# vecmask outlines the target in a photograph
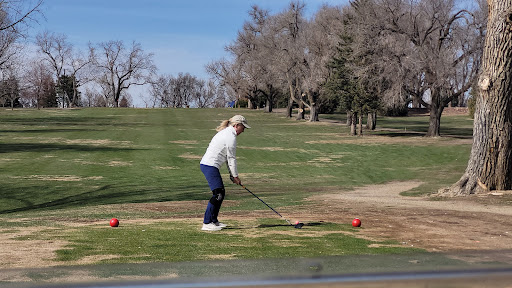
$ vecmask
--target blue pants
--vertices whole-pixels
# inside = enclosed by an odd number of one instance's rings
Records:
[[[218,216],[225,194],[224,186],[220,172],[218,168],[201,164],[200,168],[206,179],[211,190],[213,195],[208,204],[204,215],[204,219],[203,223],[208,224],[213,222],[214,223],[218,222]]]

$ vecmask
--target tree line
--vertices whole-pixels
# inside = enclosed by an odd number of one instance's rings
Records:
[[[37,34],[33,44],[36,48],[35,56],[27,60],[28,51],[22,40],[28,38],[28,27],[39,25],[38,18],[42,15],[41,8],[44,0],[29,0],[25,1],[9,0],[0,0],[0,105],[11,107],[28,107],[32,108],[51,107],[128,107],[132,106],[133,96],[128,92],[131,87],[140,86],[150,87],[150,94],[142,99],[148,107],[225,107],[228,100],[223,88],[217,86],[211,81],[205,81],[189,74],[180,74],[176,77],[158,74],[152,53],[145,52],[140,43],[134,41],[127,43],[122,40],[113,40],[97,43],[88,43],[86,51],[73,46],[66,35],[47,31]]]
[[[310,121],[318,121],[318,114],[337,110],[346,111],[354,134],[357,121],[361,132],[362,117],[368,115],[370,128],[374,127],[378,111],[392,115],[405,115],[408,107],[427,107],[430,111],[430,125],[427,136],[439,136],[440,118],[445,106],[466,106],[467,95],[475,81],[479,68],[486,27],[487,7],[485,1],[480,0],[473,2],[449,0],[354,0],[343,6],[322,6],[309,20],[305,15],[305,3],[293,0],[284,11],[273,14],[266,10],[254,5],[249,13],[249,18],[238,32],[236,39],[226,47],[229,57],[214,61],[206,67],[210,75],[225,86],[240,99],[249,99],[249,106],[262,105],[270,112],[281,96],[287,98],[287,115],[292,118],[292,107],[298,106],[298,119],[303,119],[305,109],[310,111]]]

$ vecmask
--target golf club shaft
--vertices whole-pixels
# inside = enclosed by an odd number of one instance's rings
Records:
[[[243,185],[241,185],[242,187],[255,197],[259,200],[274,212],[289,223],[291,225],[292,225],[290,221],[282,216],[282,215],[266,203],[256,195]]]

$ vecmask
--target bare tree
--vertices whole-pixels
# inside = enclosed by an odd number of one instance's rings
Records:
[[[473,144],[468,165],[464,174],[459,181],[449,188],[440,190],[441,194],[456,195],[465,195],[492,190],[512,190],[512,119],[511,115],[512,111],[511,93],[512,89],[512,78],[510,72],[512,68],[510,57],[512,50],[512,0],[488,0],[489,14],[481,70],[477,88],[479,92],[476,101],[476,107],[473,132]]]
[[[42,107],[56,107],[57,103],[55,87],[55,83],[49,69],[45,65],[45,63],[38,60],[33,60],[29,65],[28,69],[23,77],[25,79],[27,87],[22,93],[21,95],[23,107],[34,107],[38,109]]]
[[[210,63],[206,66],[207,73],[211,76],[213,81],[214,81],[228,93],[230,88],[231,90],[236,102],[239,103],[240,97],[244,92],[247,86],[247,81],[243,78],[242,73],[242,65],[237,65],[238,63],[233,61],[233,62],[225,59],[221,59]]]
[[[234,58],[231,69],[227,69],[223,68],[222,70],[217,70],[217,76],[224,74],[225,75],[231,77],[223,83],[230,85],[232,89],[248,100],[248,106],[251,110],[256,104],[258,97],[262,95],[265,99],[267,109],[272,109],[272,102],[274,94],[272,87],[276,78],[269,67],[273,59],[266,48],[267,43],[266,38],[272,35],[270,22],[272,18],[267,10],[261,9],[255,4],[249,12],[250,20],[245,22],[242,28],[238,33],[237,38],[232,44],[227,46],[226,49]],[[224,62],[219,65],[227,64]]]
[[[440,135],[440,121],[443,110],[454,99],[469,90],[477,74],[483,36],[483,25],[481,17],[477,17],[471,11],[464,9],[458,9],[455,0],[425,0],[417,1],[399,0],[380,0],[375,2],[359,1],[378,22],[373,21],[372,25],[379,27],[380,37],[375,39],[384,43],[391,54],[390,60],[400,67],[394,75],[401,75],[402,79],[395,77],[389,78],[395,85],[399,84],[406,91],[419,102],[430,109],[430,122],[427,136],[435,137]],[[430,95],[430,102],[423,101],[424,91]]]
[[[0,69],[3,69],[5,66],[20,49],[17,47],[13,47],[15,42],[20,38],[26,36],[26,28],[32,23],[37,23],[37,20],[35,16],[41,13],[39,9],[43,2],[43,0],[38,0],[34,1],[30,0],[23,1],[15,0],[0,0]]]
[[[57,95],[58,93],[61,107],[64,108],[69,101],[69,97],[59,84],[59,80],[65,73],[65,69],[67,64],[70,60],[72,53],[72,45],[68,42],[66,34],[57,34],[46,31],[36,36],[36,44],[38,47],[39,51],[44,57],[44,61],[46,61],[51,69],[57,84]]]
[[[305,108],[310,110],[310,121],[318,121],[319,105],[323,93],[322,86],[327,80],[329,75],[328,63],[335,53],[339,35],[343,29],[342,14],[342,8],[323,5],[310,22],[304,16],[305,4],[300,1],[292,1],[287,9],[267,19],[261,38],[261,44],[263,48],[262,59],[267,59],[266,67],[270,67],[272,74],[266,73],[272,75],[272,86],[287,91],[289,98],[287,110],[287,115],[291,118],[291,109],[294,102],[299,105],[297,119],[304,119]]]
[[[87,107],[107,107],[107,99],[99,92],[91,88],[86,88],[83,97],[83,105]]]
[[[192,107],[203,108],[216,106],[219,101],[223,103],[221,107],[225,107],[226,100],[221,101],[224,95],[224,90],[219,88],[213,81],[204,81],[188,73],[181,73],[176,77],[169,75],[161,75],[151,82],[150,94],[152,95],[152,102],[153,107],[169,108],[179,108]]]
[[[197,83],[197,89],[193,97],[193,101],[196,107],[201,108],[214,107],[218,105],[221,107],[225,107],[226,102],[224,98],[224,89],[213,82],[215,81],[209,81],[199,80]]]
[[[20,78],[18,74],[19,69],[15,65],[11,65],[2,70],[0,82],[0,98],[4,98],[6,103],[8,103],[13,110],[15,106],[21,106],[20,100],[20,96],[22,88],[20,84]]]
[[[130,94],[128,93],[124,93],[119,102],[119,107],[126,108],[131,107],[132,105],[132,98]]]
[[[19,95],[19,93],[22,89],[19,82],[19,77],[12,72],[19,69],[15,68],[16,57],[22,49],[22,45],[16,45],[16,42],[21,38],[26,36],[26,28],[32,23],[37,22],[35,16],[40,13],[39,8],[44,0],[31,1],[33,0],[22,1],[14,0],[0,0],[0,71],[3,81],[2,85],[4,90],[3,92],[4,96],[9,96],[12,105]]]
[[[329,63],[336,53],[336,47],[339,41],[340,34],[344,31],[343,20],[343,13],[341,7],[331,7],[324,4],[305,28],[306,47],[302,64],[304,79],[302,83],[302,90],[308,100],[305,104],[310,110],[310,121],[319,121],[318,116],[320,107],[319,103],[324,92],[322,87],[326,82],[329,77],[330,73],[328,66]]]
[[[19,34],[12,30],[0,30],[0,69],[3,69],[10,64],[9,63],[13,61],[14,57],[18,54],[21,49],[21,47],[15,44],[19,38]]]
[[[110,41],[101,43],[94,47],[90,45],[94,63],[98,70],[99,75],[96,80],[103,90],[104,95],[111,103],[115,107],[119,107],[119,101],[123,93],[132,86],[138,86],[150,83],[151,75],[155,73],[156,67],[153,62],[153,54],[150,53],[146,54],[139,43],[133,42],[131,46],[127,48],[122,41]]]
[[[305,5],[300,2],[291,2],[287,10],[275,16],[276,22],[273,29],[275,36],[269,38],[271,41],[272,60],[274,69],[283,79],[289,93],[289,98],[287,110],[287,116],[291,117],[293,103],[299,104],[297,119],[304,119],[304,104],[306,103],[303,98],[306,94],[302,93],[301,88],[304,77],[303,63],[306,50],[306,43],[305,34],[307,22],[304,16]]]
[[[152,107],[171,107],[172,99],[172,82],[173,80],[171,75],[161,75],[151,82],[150,93],[152,97]]]
[[[196,77],[188,73],[179,73],[177,77],[174,79],[173,92],[174,96],[174,100],[173,107],[189,107],[193,96],[196,92],[196,84],[198,80]]]
[[[0,0],[0,31],[8,30],[15,31],[18,35],[23,35],[23,26],[27,26],[31,22],[37,22],[35,15],[41,12],[39,9],[42,4],[43,4],[44,0],[27,0],[23,1],[17,0]]]
[[[81,53],[81,51],[71,53],[69,67],[71,74],[70,74],[72,82],[72,94],[70,98],[68,94],[70,105],[75,106],[80,104],[79,94],[79,87],[88,83],[93,80],[93,69],[92,65],[93,57],[92,52],[93,51],[89,50],[89,55],[86,56]]]

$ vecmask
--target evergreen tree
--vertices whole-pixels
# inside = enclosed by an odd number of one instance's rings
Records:
[[[57,92],[61,97],[59,100],[64,107],[77,106],[81,106],[80,91],[75,91],[74,87],[78,86],[77,84],[77,80],[74,76],[64,75],[60,75],[58,84],[57,88]],[[74,97],[74,93],[77,93],[76,97]]]

